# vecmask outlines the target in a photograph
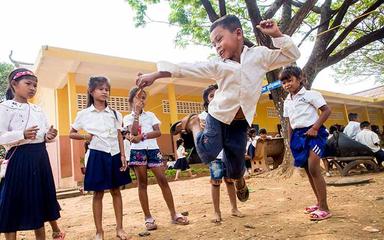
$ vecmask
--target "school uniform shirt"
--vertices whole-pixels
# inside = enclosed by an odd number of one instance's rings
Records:
[[[121,152],[120,151],[118,141],[118,130],[122,130],[122,114],[116,111],[116,117],[113,110],[108,106],[104,110],[100,111],[95,108],[93,104],[91,106],[78,112],[75,120],[73,124],[72,123],[72,128],[78,131],[82,129],[93,136],[91,141],[88,147],[90,149],[97,150],[109,153],[113,156]]]
[[[153,131],[153,126],[161,123],[154,113],[150,112],[146,112],[144,111],[140,114],[139,119],[139,134],[146,134]],[[159,149],[157,142],[158,141],[154,138],[152,139],[147,139],[138,143],[131,143],[131,150],[141,150],[146,149],[150,150]],[[124,126],[124,127],[131,126],[133,125],[134,119],[134,114],[133,112],[130,114],[125,116],[123,120]]]
[[[372,131],[368,129],[362,129],[358,134],[357,132],[356,138],[355,140],[369,147],[375,153],[379,151],[380,149],[380,145],[379,147],[380,141],[380,140],[377,134]],[[377,144],[378,144],[378,146],[374,145]]]
[[[208,112],[204,111],[202,112],[198,115],[198,116],[201,121],[205,121],[208,115]],[[223,150],[221,151],[220,152],[216,158],[217,159],[223,159],[224,150],[223,152]]]
[[[7,151],[14,146],[20,146],[18,145],[28,144],[41,143],[45,141],[45,135],[50,127],[50,126],[46,117],[42,110],[39,106],[29,103],[21,103],[11,100],[6,100],[0,104],[0,145],[4,146]],[[26,128],[29,128],[33,126],[37,126],[39,130],[38,131],[35,139],[24,139],[24,132]]]
[[[130,157],[131,147],[131,142],[129,140],[125,139],[124,138],[123,144],[124,142],[124,149],[126,158],[129,162]]]
[[[356,136],[360,131],[360,123],[355,121],[349,121],[349,122],[345,128],[344,127],[343,133],[347,135],[349,137],[355,140]]]
[[[158,62],[157,67],[158,71],[166,71],[171,73],[173,77],[179,78],[186,77],[190,77],[208,79],[206,78],[214,79],[218,85],[218,90],[216,90],[214,99],[209,104],[208,111],[214,118],[226,124],[230,124],[233,120],[237,112],[241,108],[249,125],[251,125],[256,111],[256,106],[261,93],[262,82],[266,73],[270,71],[281,67],[293,62],[299,58],[300,54],[299,50],[289,36],[285,35],[284,36],[272,39],[274,45],[277,49],[273,50],[263,46],[258,46],[250,48],[244,45],[240,59],[240,63],[227,59],[215,59],[207,62],[187,63],[174,64],[167,62]]]
[[[308,127],[312,125],[318,120],[318,116],[317,109],[327,104],[323,97],[319,92],[311,90],[307,90],[303,86],[298,93],[293,96],[289,93],[284,102],[284,111],[283,116],[288,117],[291,125],[292,129],[303,128]]]
[[[185,158],[186,157],[185,154],[185,148],[183,146],[179,146],[177,150],[177,159]]]

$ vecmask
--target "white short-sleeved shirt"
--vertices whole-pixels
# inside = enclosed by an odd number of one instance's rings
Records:
[[[369,147],[374,152],[376,152],[380,150],[380,146],[376,146],[375,144],[380,144],[380,140],[377,134],[372,131],[368,129],[362,129],[356,136],[356,141],[357,141]]]
[[[185,148],[181,145],[180,145],[177,150],[177,159],[185,158],[186,157],[185,154]]]
[[[109,153],[113,156],[120,153],[119,145],[118,140],[118,130],[122,130],[122,115],[117,110],[115,117],[114,111],[108,106],[102,111],[97,110],[93,105],[89,107],[78,112],[75,120],[73,124],[72,123],[72,128],[78,131],[82,129],[88,133],[94,135],[89,145],[89,149],[97,150]]]
[[[139,119],[139,134],[145,133],[146,134],[153,131],[153,126],[161,123],[154,113],[150,112],[146,112],[144,111],[140,114]],[[156,139],[147,139],[138,143],[132,143],[131,145],[131,149],[138,150],[147,149],[151,150],[155,149],[159,149]],[[125,116],[123,120],[124,126],[125,127],[131,126],[133,125],[134,117],[134,113],[133,112],[130,114]]]
[[[349,137],[355,140],[356,136],[360,131],[360,123],[355,121],[349,121],[349,122],[343,131],[343,133],[347,135]]]
[[[208,115],[209,114],[205,111],[202,112],[198,115],[199,119],[205,121]],[[218,155],[216,158],[217,159],[222,159],[223,157],[223,149]]]
[[[218,89],[215,93],[214,99],[210,102],[208,112],[216,119],[224,123],[229,124],[232,122],[237,112],[241,108],[249,125],[251,125],[253,121],[257,103],[261,94],[262,82],[266,73],[270,71],[292,63],[299,58],[300,54],[299,50],[295,44],[289,36],[285,35],[284,36],[272,39],[274,46],[279,49],[272,49],[262,46],[258,46],[250,48],[244,45],[240,58],[240,63],[227,59],[217,59],[206,62],[186,63],[174,64],[167,62],[158,62],[157,67],[158,71],[166,71],[171,73],[173,77],[181,78],[185,77],[204,78],[214,79],[218,85]]]
[[[0,145],[2,145],[8,150],[14,146],[26,144],[41,143],[45,141],[45,135],[50,127],[49,123],[45,115],[40,107],[36,105],[28,103],[21,103],[11,100],[6,100],[0,104]],[[24,130],[33,126],[37,126],[39,129],[37,133],[36,139],[24,139]]]
[[[124,149],[126,158],[129,162],[130,157],[131,147],[131,142],[129,140],[125,139],[124,142]]]
[[[292,129],[308,127],[314,124],[318,119],[318,115],[317,110],[323,106],[327,104],[321,93],[311,90],[307,90],[303,86],[300,91],[296,95],[292,96],[289,93],[284,102],[284,111],[283,116],[288,117],[291,125]]]

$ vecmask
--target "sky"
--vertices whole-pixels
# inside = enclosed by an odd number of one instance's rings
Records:
[[[9,0],[0,0],[0,21],[2,25],[2,36],[0,40],[0,62],[10,62],[8,56],[13,49],[13,59],[20,61],[34,63],[37,57],[41,46],[46,45],[126,58],[150,61],[168,60],[174,62],[182,62],[201,61],[207,59],[210,54],[214,53],[212,48],[193,45],[185,48],[176,47],[174,41],[178,28],[161,23],[151,23],[142,28],[135,28],[133,20],[134,15],[127,2],[123,0]],[[352,84],[336,84],[332,76],[332,70],[328,68],[319,73],[313,84],[313,88],[343,93],[351,93],[374,87],[374,81],[368,81]],[[152,19],[166,21],[169,11],[167,2],[153,6],[149,9],[148,14]],[[297,64],[302,67],[309,56],[312,44],[308,43],[299,48],[302,55]],[[301,40],[295,39],[297,43]]]

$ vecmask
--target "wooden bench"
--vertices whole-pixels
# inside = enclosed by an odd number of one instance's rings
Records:
[[[284,138],[273,138],[271,139],[264,139],[266,140],[258,139],[256,144],[254,157],[251,161],[251,166],[252,172],[259,171],[269,171],[270,169],[269,164],[272,163],[274,169],[278,167],[282,162],[284,157],[285,149],[284,142]],[[269,161],[270,158],[273,161]]]
[[[379,167],[377,163],[375,162],[375,158],[372,156],[358,156],[354,157],[328,157],[326,158],[329,164],[331,165],[335,165],[338,171],[340,172],[341,176],[347,176],[349,175],[349,171],[358,166],[362,164],[366,167],[368,171],[378,171]]]

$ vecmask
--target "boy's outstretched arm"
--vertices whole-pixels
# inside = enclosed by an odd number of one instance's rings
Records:
[[[290,37],[286,35],[282,34],[277,24],[274,20],[269,19],[261,21],[257,28],[263,33],[272,37],[273,44],[277,49],[270,49],[266,47],[262,47],[263,49],[264,67],[269,71],[285,66],[297,60],[300,56],[299,50]]]
[[[154,72],[146,74],[138,73],[136,80],[136,84],[139,88],[143,88],[151,85],[155,82],[154,81],[160,78],[164,78],[171,77],[172,75],[170,72],[166,71],[156,71],[158,72]]]
[[[328,118],[329,117],[331,113],[331,109],[326,105],[323,105],[323,106],[319,108],[321,112],[321,113],[318,120],[313,125],[305,134],[305,135],[309,136],[316,137],[320,128]]]

